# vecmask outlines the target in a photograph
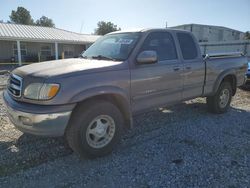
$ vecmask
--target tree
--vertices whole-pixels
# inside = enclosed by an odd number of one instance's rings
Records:
[[[49,27],[55,27],[55,23],[54,25],[53,20],[45,16],[42,16],[41,18],[36,21],[36,25],[40,26]]]
[[[55,27],[55,23],[54,25],[53,20],[45,16],[43,16],[35,22],[34,21],[31,16],[29,11],[23,7],[18,7],[16,11],[14,10],[13,9],[10,16],[10,21],[8,21],[8,23],[12,23],[28,25],[33,25],[49,27]]]
[[[248,30],[245,34],[244,38],[248,40],[250,40],[250,32]]]
[[[117,25],[115,25],[111,22],[109,22],[101,21],[97,23],[97,28],[95,30],[95,34],[100,35],[104,35],[111,32],[121,30],[121,28],[117,28]]]
[[[23,7],[18,7],[16,11],[12,10],[10,17],[9,15],[11,22],[18,24],[31,25],[35,24],[34,23],[34,22],[31,16],[29,11]]]

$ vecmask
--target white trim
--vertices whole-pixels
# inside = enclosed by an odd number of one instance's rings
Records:
[[[58,44],[59,43],[55,42],[55,59],[58,60]]]
[[[18,57],[19,66],[23,65],[22,64],[21,58],[21,54],[20,41],[17,41],[17,45]]]
[[[96,37],[96,39],[90,40],[83,40],[85,41],[77,40],[56,40],[50,39],[52,40],[48,39],[36,39],[28,38],[12,37],[4,37],[0,36],[0,40],[15,41],[19,40],[20,41],[34,42],[47,43],[54,43],[54,42],[70,44],[80,44],[93,43],[100,37]]]
[[[18,40],[21,42],[36,43],[45,43],[54,44],[56,42],[59,44],[67,44],[82,45],[92,45],[94,42],[95,41],[91,42],[87,42],[89,41],[84,42],[68,41],[48,40],[39,40],[27,39],[23,39],[19,40],[18,38],[6,38],[0,37],[0,41],[9,41],[16,42]]]
[[[20,49],[21,51],[25,51],[25,52],[27,56],[27,46],[25,42],[24,44],[21,40],[20,42]],[[12,45],[12,52],[13,56],[15,56],[19,55],[14,53],[16,49],[17,50],[19,49],[15,48],[14,48],[17,43],[16,43],[18,41],[14,41],[16,42],[14,43]],[[25,49],[22,49],[21,46],[24,45],[25,47]],[[22,55],[23,57],[23,54]]]

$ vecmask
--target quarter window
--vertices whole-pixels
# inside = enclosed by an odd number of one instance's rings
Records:
[[[180,46],[184,60],[187,60],[196,59],[198,54],[197,53],[197,49],[194,41],[191,35],[186,33],[177,33],[177,36]]]
[[[158,58],[159,61],[170,60],[172,60],[177,59],[177,55],[175,45],[172,37],[170,33],[164,32],[156,32],[149,34],[149,35],[146,39],[142,47],[142,50],[140,51],[151,50],[156,51]]]

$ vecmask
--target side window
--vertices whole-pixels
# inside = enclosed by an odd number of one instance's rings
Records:
[[[158,60],[161,61],[168,60],[172,60],[177,59],[177,55],[175,45],[172,37],[170,33],[164,32],[156,32],[149,34],[142,46],[142,50],[141,51],[147,50],[151,50],[156,51],[156,52],[158,56]]]
[[[197,49],[194,41],[190,34],[184,33],[177,33],[177,36],[180,46],[184,60],[187,60],[196,59],[198,54],[197,53]]]

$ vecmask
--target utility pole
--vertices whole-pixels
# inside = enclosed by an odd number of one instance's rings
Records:
[[[168,23],[166,21],[166,29],[168,27]]]

